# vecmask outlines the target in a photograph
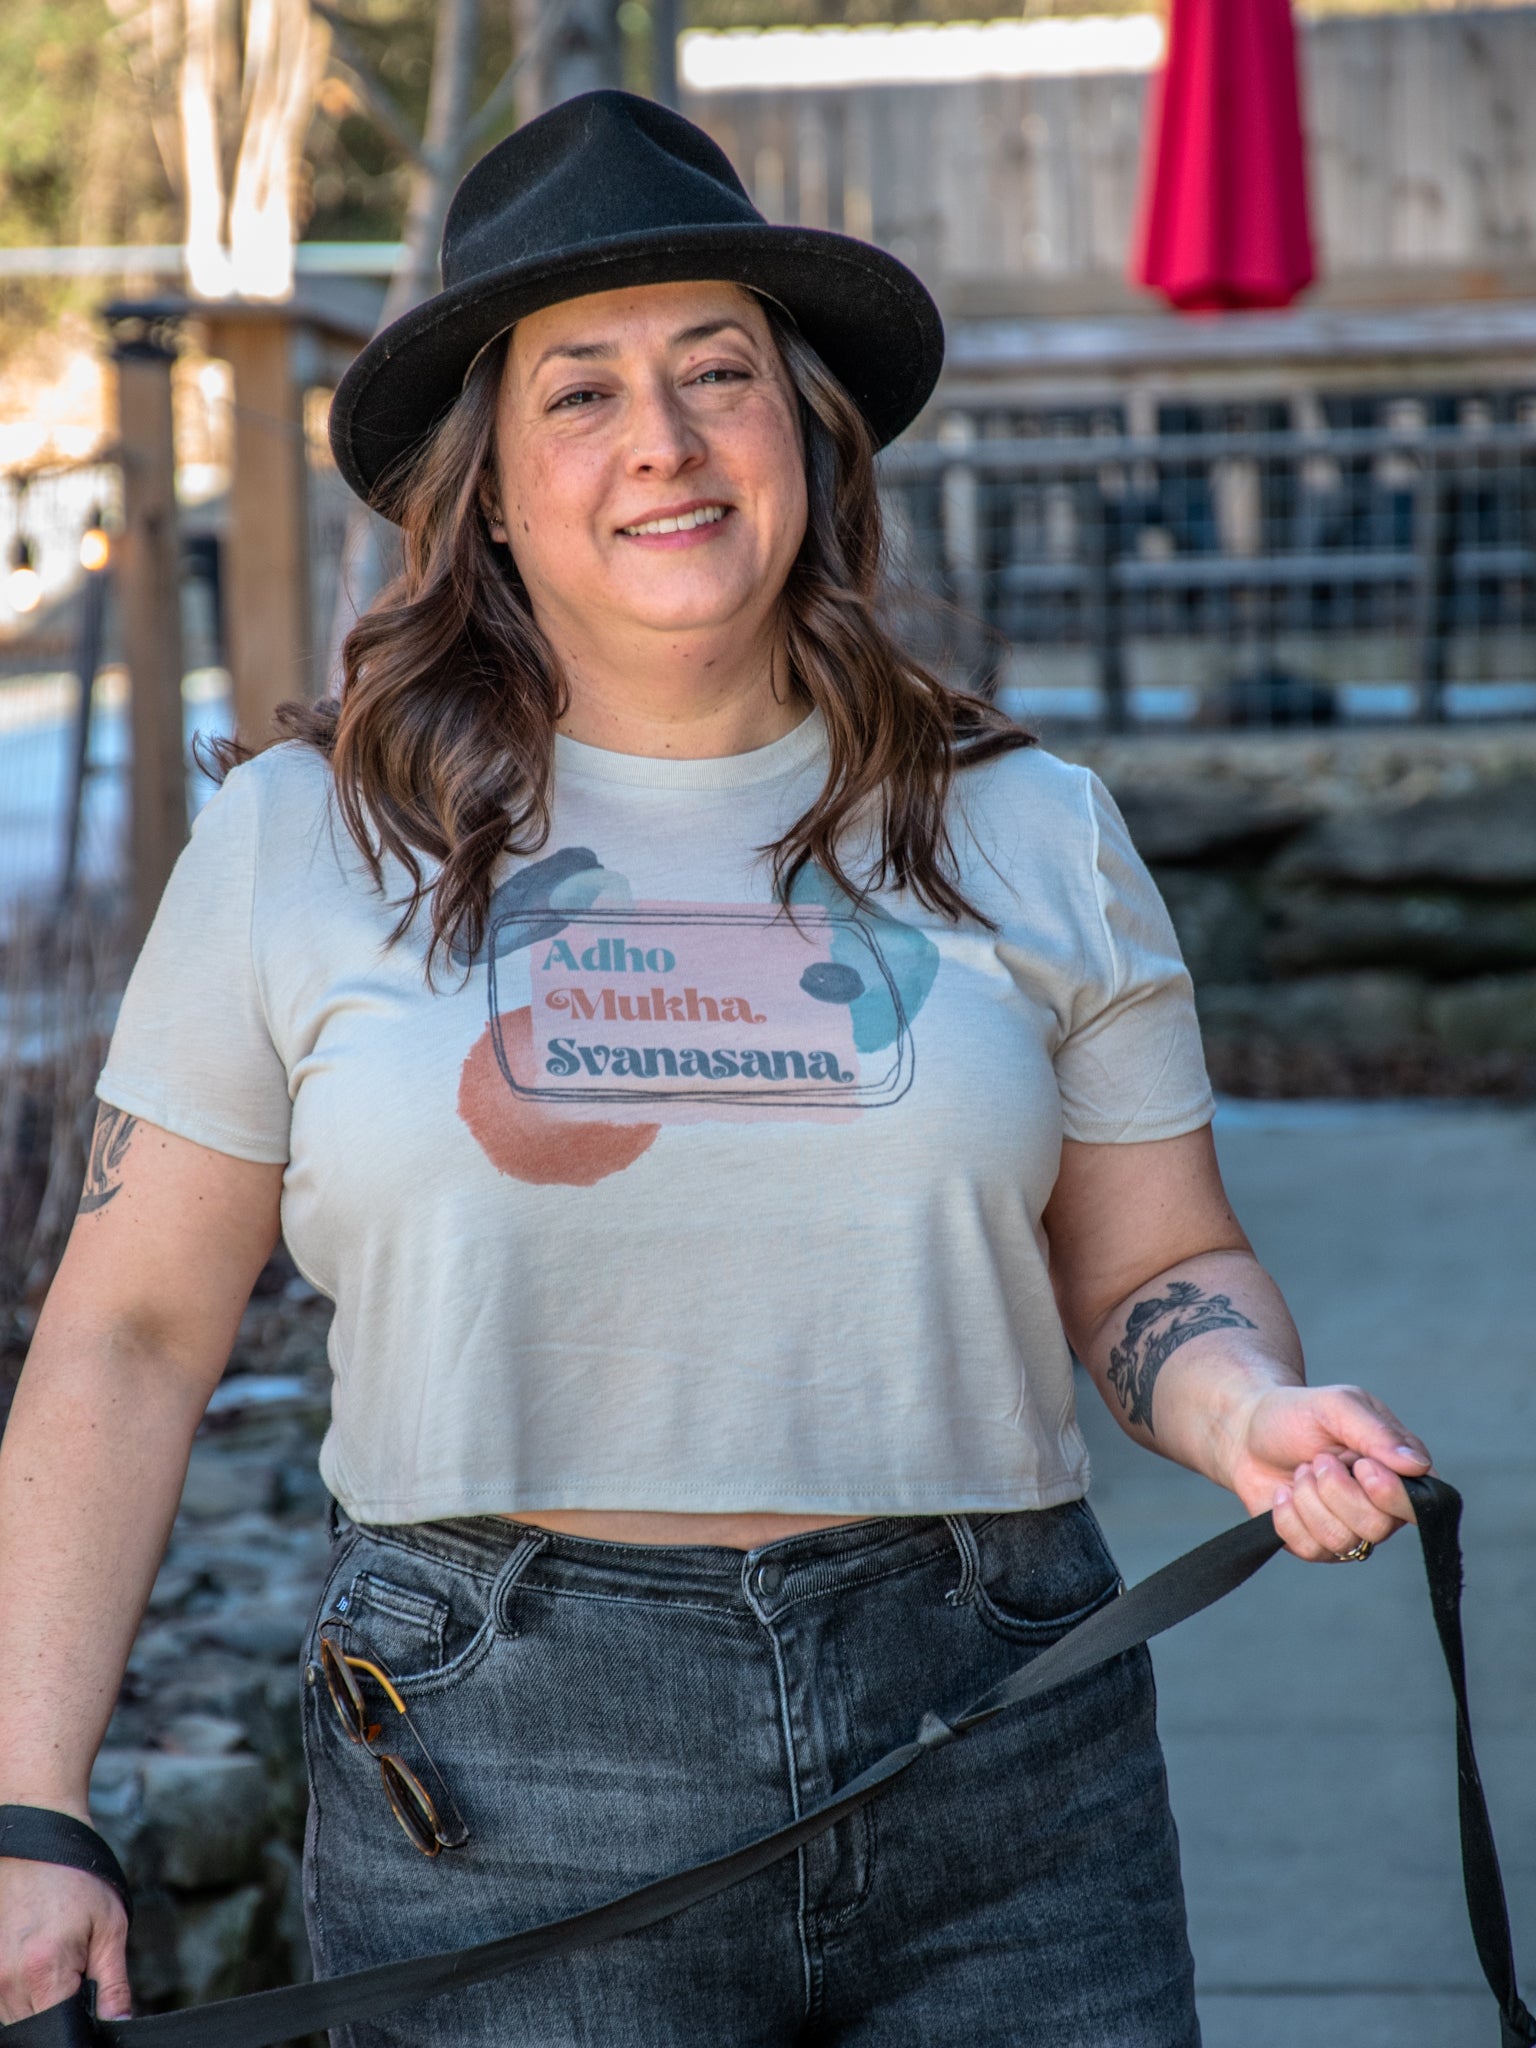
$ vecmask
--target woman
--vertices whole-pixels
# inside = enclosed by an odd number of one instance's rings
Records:
[[[321,1975],[480,1939],[597,1901],[786,1820],[1116,1593],[1116,1573],[1088,1507],[1067,1340],[1133,1437],[1229,1487],[1304,1559],[1362,1556],[1403,1522],[1424,1449],[1359,1389],[1306,1387],[1294,1328],[1223,1197],[1188,980],[1163,910],[1102,787],[911,663],[877,623],[879,528],[870,457],[928,398],[942,351],[932,302],[900,264],[846,238],[763,224],[718,149],[677,115],[619,94],[592,94],[531,123],[470,172],[446,225],[445,291],[366,348],[336,396],[332,439],[348,481],[403,526],[405,571],[350,637],[341,703],[289,713],[289,741],[236,768],[201,816],[136,970],[104,1072],[93,1178],[22,1380],[0,1462],[1,1802],[87,1816],[87,1777],[173,1516],[189,1443],[280,1221],[301,1269],[333,1298],[332,1565],[304,1651],[305,1911]],[[402,2044],[1187,2044],[1198,2040],[1176,1852],[1142,1651],[930,1757],[877,1805],[716,1901],[646,1933],[338,2032],[354,2048]],[[96,1977],[106,2015],[129,2010],[121,1907],[84,1872],[0,1858],[0,2013],[19,2018]]]

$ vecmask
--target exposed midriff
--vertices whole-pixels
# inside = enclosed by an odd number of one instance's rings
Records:
[[[824,1517],[745,1512],[720,1514],[631,1511],[568,1510],[502,1516],[562,1534],[603,1541],[658,1545],[695,1545],[750,1550],[788,1536],[868,1519],[861,1516]]]

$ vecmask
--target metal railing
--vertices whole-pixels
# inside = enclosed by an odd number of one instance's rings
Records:
[[[1184,674],[1183,715],[1227,724],[1316,723],[1357,715],[1362,695],[1426,721],[1536,707],[1536,422],[1284,431],[1030,438],[982,433],[976,420],[950,415],[936,440],[898,444],[882,457],[882,485],[903,571],[914,585],[939,590],[971,628],[970,665],[990,686],[1069,675],[1110,730],[1135,724],[1144,679]]]

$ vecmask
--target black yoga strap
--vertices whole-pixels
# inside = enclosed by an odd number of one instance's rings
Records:
[[[790,1853],[871,1799],[934,1748],[959,1738],[1006,1708],[1029,1700],[1192,1617],[1243,1583],[1281,1547],[1268,1514],[1231,1528],[1157,1572],[1091,1616],[948,1723],[928,1713],[913,1739],[882,1757],[821,1805],[764,1837],[580,1913],[455,1952],[420,1957],[160,2015],[101,2021],[93,2016],[94,1986],[87,1981],[71,1999],[0,2030],[0,2043],[26,2048],[264,2048],[327,2027],[371,2019],[438,1991],[488,1980],[525,1963],[632,1933],[712,1896]],[[1506,1900],[1470,1730],[1460,1619],[1460,1496],[1441,1480],[1410,1480],[1435,1618],[1456,1701],[1461,1842],[1466,1895],[1477,1951],[1502,2016],[1501,2048],[1533,2048],[1536,2023],[1518,1995]],[[60,1854],[50,1860],[77,1862],[77,1854]]]
[[[132,1924],[133,1902],[128,1880],[111,1846],[91,1827],[71,1815],[56,1810],[14,1805],[0,1806],[0,1856],[66,1864],[102,1878],[118,1892]]]

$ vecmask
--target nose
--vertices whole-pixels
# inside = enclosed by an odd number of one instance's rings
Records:
[[[669,380],[659,380],[634,394],[626,424],[627,453],[625,466],[629,475],[666,479],[704,463],[708,449],[694,422],[688,416]]]

